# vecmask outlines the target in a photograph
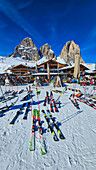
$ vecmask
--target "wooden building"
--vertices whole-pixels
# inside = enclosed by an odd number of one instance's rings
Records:
[[[12,75],[13,74],[20,74],[18,75],[30,74],[30,72],[32,69],[28,66],[26,66],[22,64],[15,66],[11,68]]]
[[[59,70],[60,72],[65,73],[71,75],[73,75],[74,71],[74,65],[70,66],[68,66],[63,68]],[[85,74],[85,70],[89,70],[89,68],[83,64],[81,62],[80,67],[80,74],[83,75]]]
[[[47,64],[49,64],[50,72],[52,70],[56,70],[57,69],[58,71],[59,68],[63,68],[67,66],[67,64],[61,63],[55,60],[51,60],[53,59],[49,60],[38,65],[38,69],[41,70],[39,69],[47,70]]]
[[[26,65],[20,64],[11,68],[10,69],[11,73],[17,75],[15,74],[22,75],[27,75],[32,74],[30,75],[36,76],[37,72],[39,76],[47,75],[47,67],[49,64],[50,74],[50,75],[54,75],[52,76],[58,75],[59,72],[60,76],[65,75],[65,74],[71,76],[73,76],[74,68],[74,64],[71,66],[69,66],[65,63],[64,62],[62,63],[55,60],[51,60],[53,59],[49,60],[48,60],[39,64],[39,63],[32,67],[30,67]],[[85,74],[85,70],[89,70],[89,68],[85,65],[81,63],[80,66],[80,74],[83,75]]]

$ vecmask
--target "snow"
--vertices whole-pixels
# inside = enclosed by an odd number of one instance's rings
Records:
[[[65,59],[63,59],[59,57],[58,56],[56,61],[62,64],[66,64],[64,60]]]
[[[33,50],[37,50],[36,47],[32,47]]]
[[[45,56],[43,57],[35,63],[38,65],[43,64],[43,63],[48,61],[48,58],[47,60]]]
[[[91,70],[95,70],[95,64],[91,63],[90,64],[88,63],[83,63],[84,66],[86,66]]]
[[[35,62],[31,61],[27,61],[19,57],[13,58],[15,57],[5,57],[7,58],[3,57],[4,58],[2,63],[2,59],[1,61],[2,57],[0,57],[0,74],[5,73],[5,69],[6,70],[10,67],[20,65],[21,64],[26,65],[27,62],[27,66],[30,66],[31,67],[35,65]]]
[[[48,58],[47,60],[45,56],[44,56],[39,60],[35,62],[35,61],[24,60],[23,57],[25,56],[21,57],[15,57],[17,58],[11,57],[4,57],[0,56],[0,74],[1,74],[5,73],[8,68],[14,66],[12,65],[16,66],[21,64],[26,65],[27,62],[27,66],[32,67],[36,67],[36,64],[39,65],[44,63],[48,61]],[[94,70],[95,68],[95,64],[88,64],[82,63],[82,65],[83,65],[90,69],[90,70]],[[58,56],[56,61],[62,64],[66,64],[63,59],[62,59],[59,57]],[[67,66],[63,68],[59,69],[62,70],[67,68],[71,68],[74,67],[74,64],[71,65],[73,66]],[[35,46],[34,49],[35,51]]]
[[[49,53],[54,53],[53,50],[52,51],[50,48]]]
[[[31,106],[29,111],[27,120],[23,120],[24,112],[26,107],[22,111],[20,115],[13,126],[9,126],[10,121],[12,120],[16,113],[19,109],[23,102],[21,100],[27,93],[26,88],[27,84],[26,86],[19,86],[9,87],[2,86],[3,92],[14,89],[14,90],[19,91],[22,89],[26,90],[22,94],[18,94],[19,98],[17,102],[10,110],[5,112],[0,118],[0,158],[0,170],[54,170],[96,170],[96,110],[83,103],[79,102],[78,101],[80,109],[81,110],[77,110],[69,99],[70,94],[74,93],[70,90],[68,90],[60,97],[61,107],[57,109],[60,111],[52,113],[53,116],[58,123],[60,129],[65,137],[64,140],[59,139],[59,141],[55,142],[50,132],[47,131],[47,125],[45,120],[41,111],[43,109],[49,109],[48,103],[46,107],[42,106],[46,95],[46,91],[50,92],[51,86],[45,86],[39,87],[40,91],[39,99],[40,103],[40,110],[42,125],[44,132],[44,137],[46,146],[47,154],[45,155],[41,155],[40,148],[39,135],[36,121],[35,145],[35,151],[29,151],[31,135],[32,122],[31,111]],[[33,94],[33,100],[35,101],[35,105],[32,105],[32,109],[38,109],[38,102],[35,87],[31,86],[33,91],[32,96]],[[52,93],[55,100],[59,97],[59,93]],[[84,91],[83,87],[76,85],[75,89],[79,89],[83,92]],[[86,92],[90,93],[92,89],[91,85]],[[67,86],[74,88],[72,83]],[[55,89],[63,90],[63,87]],[[0,107],[3,107],[2,103],[0,101]],[[2,96],[1,89],[0,91],[0,96]],[[7,103],[9,104],[12,102],[10,101]],[[15,98],[13,101],[17,100]],[[31,101],[28,100],[24,102]]]

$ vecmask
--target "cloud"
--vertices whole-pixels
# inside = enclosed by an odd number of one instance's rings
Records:
[[[24,0],[18,0],[20,1],[16,1],[14,5],[17,4],[18,9],[23,9],[31,5],[33,1],[34,0],[26,0],[28,1]],[[14,1],[13,2],[14,4]]]
[[[39,43],[40,40],[42,42],[43,41],[43,37],[38,33],[39,32],[35,30],[37,29],[33,29],[35,28],[29,24],[31,23],[29,23],[23,18],[18,9],[19,8],[15,6],[15,3],[11,3],[14,1],[9,0],[11,1],[5,0],[0,0],[0,8],[6,16],[12,20],[12,21],[18,25],[31,36]],[[22,7],[25,7],[27,4],[28,6],[28,2],[26,5],[25,3],[25,6],[22,4]],[[31,1],[27,1],[30,3],[31,3]]]
[[[93,44],[89,45],[91,44],[86,44],[85,47],[81,48],[81,51],[86,51],[92,49],[94,49],[96,46],[96,44]]]

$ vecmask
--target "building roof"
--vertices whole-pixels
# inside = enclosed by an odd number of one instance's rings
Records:
[[[18,65],[11,68],[13,69],[22,67],[25,68],[31,68],[29,66],[21,64]]]
[[[57,58],[57,60],[53,59],[46,59],[46,57],[43,57],[43,58],[37,61],[36,64],[39,66],[48,62],[49,61],[51,61],[62,64],[63,65],[67,65],[64,61],[63,59]]]
[[[75,64],[72,64],[72,66],[67,66],[63,68],[59,69],[60,70],[64,70],[74,68]],[[85,70],[89,70],[89,68],[87,67],[88,66],[83,63],[80,63],[80,66],[83,66],[87,69]]]

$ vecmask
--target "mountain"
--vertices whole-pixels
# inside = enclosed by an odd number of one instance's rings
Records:
[[[35,45],[32,39],[30,38],[26,38],[21,42],[22,43],[18,45],[15,47],[15,51],[11,54],[13,55],[9,55],[10,58],[10,56],[17,57],[15,56],[20,56],[24,59],[27,60],[31,60],[36,61],[40,59],[39,52],[38,54],[38,49]]]
[[[35,45],[32,39],[30,38],[26,38],[20,43],[22,44],[20,44],[15,47],[15,51],[10,55],[8,55],[8,57],[12,56],[13,57],[20,56],[24,59],[27,60],[31,60],[36,61],[43,57],[44,56],[48,59],[54,59],[52,58],[56,59],[57,58],[56,56],[49,45],[50,44],[46,44],[41,47],[40,48],[39,52],[38,49]]]
[[[54,53],[54,51],[52,51],[51,46],[50,47],[48,43],[46,44],[41,47],[40,48],[39,52],[40,56],[44,56],[48,59],[55,59],[55,61],[57,57]]]
[[[28,38],[23,39],[23,40],[20,44],[15,47],[15,51],[10,55],[8,55],[8,57],[12,56],[13,57],[21,56],[23,59],[28,60],[36,61],[42,58],[42,57],[46,57],[46,59],[55,59],[56,61],[57,57],[54,52],[51,48],[48,43],[47,43],[40,47],[39,52],[38,49],[35,45],[32,39],[27,37]],[[80,53],[80,49],[78,45],[72,40],[73,41],[68,41],[64,46],[62,50],[60,55],[58,56],[63,59],[64,59],[65,62],[69,64],[75,62],[75,53],[79,53],[80,57],[80,62],[83,63],[85,62],[83,60]]]
[[[75,43],[73,40],[72,41],[68,41],[64,46],[59,56],[61,58],[63,58],[66,63],[75,63],[75,53],[79,53],[80,59],[80,63],[85,63],[82,58],[81,55],[80,51],[80,47],[76,44]]]

